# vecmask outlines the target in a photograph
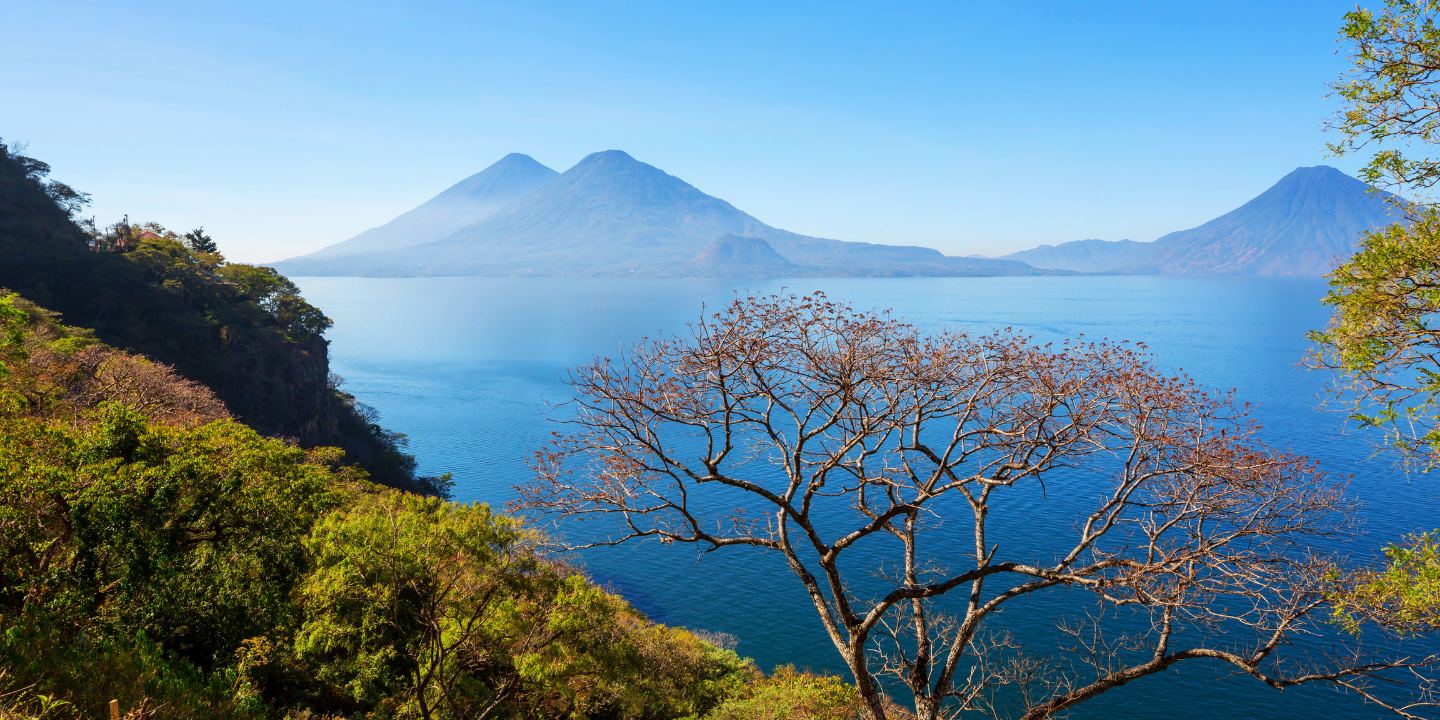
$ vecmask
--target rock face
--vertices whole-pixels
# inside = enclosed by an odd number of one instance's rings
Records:
[[[461,228],[484,220],[503,207],[528,194],[558,176],[557,172],[521,153],[511,153],[482,171],[463,180],[428,201],[382,226],[370,229],[346,241],[332,245],[305,257],[328,257],[404,247],[435,241]]]
[[[706,266],[691,262],[718,237],[729,235],[763,240],[782,257],[816,275],[978,275],[1035,274],[1034,269],[1018,262],[949,258],[931,248],[853,243],[805,236],[771,227],[720,199],[704,193],[684,181],[615,149],[591,154],[570,169],[481,220],[458,229],[435,241],[405,247],[339,254],[327,250],[274,264],[276,268],[289,275],[539,275],[686,276]]]
[[[1390,205],[1365,184],[1327,165],[1296,169],[1260,195],[1235,210],[1195,228],[1168,234],[1151,243],[1084,241],[1045,246],[1004,256],[1040,267],[1099,272],[1153,272],[1182,275],[1320,276],[1330,271],[1337,259],[1354,254],[1361,233],[1397,222]]]

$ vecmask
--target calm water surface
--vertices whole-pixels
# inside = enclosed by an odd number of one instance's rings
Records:
[[[1164,368],[1182,369],[1206,386],[1236,390],[1240,398],[1257,403],[1265,442],[1312,456],[1329,472],[1354,476],[1353,493],[1363,502],[1366,536],[1354,551],[1439,525],[1440,484],[1429,478],[1409,478],[1376,459],[1365,437],[1342,433],[1342,417],[1315,411],[1324,376],[1296,367],[1306,348],[1305,331],[1323,326],[1328,314],[1317,302],[1326,289],[1320,280],[1127,277],[1085,278],[807,279],[776,281],[532,278],[297,278],[305,296],[336,321],[329,333],[332,369],[347,379],[346,388],[382,413],[385,426],[409,435],[423,474],[453,473],[457,498],[501,505],[515,497],[512,486],[530,479],[525,461],[556,428],[545,408],[568,397],[564,369],[664,330],[675,331],[742,291],[821,291],[862,308],[888,308],[918,326],[979,329],[1014,327],[1047,342],[1077,336],[1144,342]],[[782,662],[838,671],[842,669],[805,595],[778,557],[735,548],[699,558],[693,548],[646,545],[592,550],[583,557],[591,575],[622,593],[655,621],[734,634],[742,640],[738,650],[767,668]],[[1277,692],[1214,667],[1181,664],[1181,676],[1138,681],[1084,705],[1074,718],[1370,718],[1382,715],[1356,698],[1310,689]],[[1032,541],[1050,527],[1066,530],[1073,516],[1038,496],[1017,494],[1021,521],[1000,528],[1012,544]],[[1063,608],[1052,601],[1005,613],[1005,622],[1019,630],[1046,628]]]

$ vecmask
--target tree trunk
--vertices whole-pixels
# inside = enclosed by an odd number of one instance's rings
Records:
[[[916,720],[939,720],[940,716],[941,702],[936,698],[917,695],[915,699],[915,710]]]
[[[863,646],[857,650],[852,646],[848,654],[847,662],[855,679],[855,684],[864,704],[862,715],[867,720],[886,720],[886,716],[882,693],[866,665]]]

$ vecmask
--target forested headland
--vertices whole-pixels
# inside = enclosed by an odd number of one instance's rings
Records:
[[[48,178],[45,164],[0,145],[0,718],[107,718],[112,699],[126,718],[462,718],[505,717],[673,718],[848,717],[856,709],[856,691],[840,679],[783,668],[767,678],[723,637],[655,624],[550,551],[541,533],[482,504],[450,502],[447,478],[417,477],[402,436],[387,430],[330,375],[323,332],[331,322],[272,269],[228,262],[201,228],[180,235],[157,224],[123,221],[101,228],[76,216],[86,196]]]

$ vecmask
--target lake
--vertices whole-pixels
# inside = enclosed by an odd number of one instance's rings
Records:
[[[1326,376],[1299,368],[1307,330],[1323,327],[1329,312],[1318,303],[1326,287],[1317,279],[1129,277],[704,280],[565,278],[295,278],[307,298],[336,322],[329,332],[332,370],[347,378],[345,388],[382,413],[382,425],[407,434],[423,475],[453,473],[456,499],[503,505],[530,476],[525,461],[556,429],[545,409],[567,398],[565,369],[662,331],[676,331],[729,301],[736,291],[820,291],[861,308],[888,308],[919,327],[981,330],[1013,326],[1043,342],[1078,336],[1144,342],[1163,368],[1182,369],[1204,386],[1236,390],[1241,399],[1256,403],[1266,443],[1309,455],[1332,473],[1354,476],[1352,491],[1364,504],[1365,536],[1352,551],[1360,553],[1404,534],[1436,527],[1440,482],[1430,477],[1408,477],[1381,459],[1372,459],[1371,437],[1344,433],[1342,415],[1315,410]],[[733,634],[741,640],[738,650],[767,669],[784,662],[839,672],[842,668],[804,593],[778,557],[734,548],[700,558],[693,547],[642,545],[591,550],[582,558],[589,572],[659,622]],[[1181,673],[1143,679],[1081,706],[1072,717],[1370,718],[1381,714],[1356,698],[1316,688],[1277,692],[1215,666],[1180,664]],[[1041,604],[1005,615],[1012,627],[1041,627],[1060,611]]]

